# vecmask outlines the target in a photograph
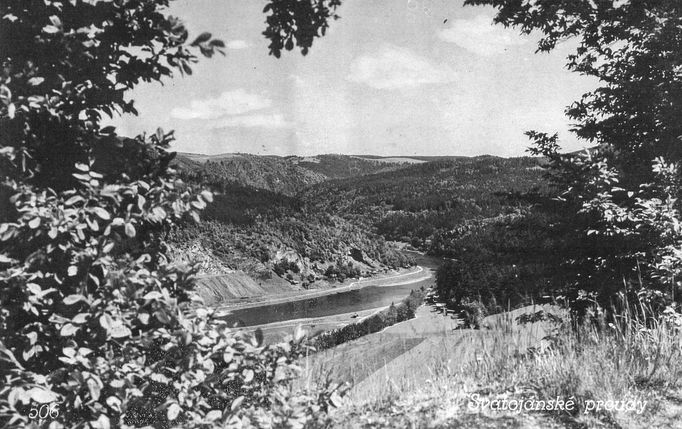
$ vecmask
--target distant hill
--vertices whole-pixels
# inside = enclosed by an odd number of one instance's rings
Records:
[[[379,233],[388,239],[412,242],[420,247],[433,238],[434,234],[452,229],[467,219],[493,217],[502,213],[513,211],[517,203],[509,199],[506,194],[521,193],[546,186],[543,176],[543,159],[530,157],[504,158],[489,156],[473,157],[444,157],[432,161],[404,166],[400,170],[388,171],[366,176],[331,180],[309,186],[299,195],[305,204],[330,213],[338,213],[347,218],[359,220],[374,226]]]
[[[411,165],[425,162],[425,160],[411,157],[389,157],[328,154],[308,157],[290,156],[286,157],[245,154],[228,154],[210,155],[179,153],[174,161],[175,165],[194,177],[198,181],[215,186],[221,183],[231,183],[280,193],[291,196],[296,194],[305,187],[328,180],[361,176],[392,171]]]

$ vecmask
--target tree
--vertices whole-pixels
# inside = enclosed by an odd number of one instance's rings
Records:
[[[626,173],[628,180],[636,184],[645,182],[652,177],[651,162],[659,156],[675,163],[682,158],[681,134],[682,124],[678,119],[682,113],[682,4],[674,0],[615,1],[607,0],[466,0],[468,5],[490,5],[499,9],[494,21],[506,26],[516,26],[524,33],[539,32],[543,35],[538,44],[538,51],[545,52],[552,50],[561,41],[573,38],[578,39],[579,44],[575,52],[568,57],[567,66],[569,70],[599,79],[602,86],[587,94],[568,108],[567,115],[578,123],[574,130],[579,137],[599,146],[601,152],[607,155],[613,166]]]
[[[288,344],[263,347],[260,341],[235,335],[210,311],[191,305],[194,268],[169,264],[163,235],[174,225],[198,220],[198,214],[212,199],[211,193],[186,185],[167,167],[172,155],[166,151],[174,133],[158,132],[130,139],[117,136],[114,129],[99,126],[103,114],[136,114],[133,102],[125,99],[125,92],[142,81],[159,81],[176,71],[188,75],[199,54],[209,57],[222,50],[224,43],[205,32],[191,40],[180,20],[167,14],[168,0],[0,0],[0,60],[0,273],[0,426],[25,427],[41,424],[31,420],[29,409],[49,405],[53,427],[220,426],[240,418],[270,419],[263,408],[279,404],[299,410],[292,418],[308,420],[325,410],[329,395],[289,397],[285,387],[294,370],[292,363],[306,349],[299,334]],[[285,48],[292,49],[294,41],[305,52],[330,15],[321,13],[339,2],[310,2],[316,14],[294,2],[271,1],[268,33],[274,41],[286,37]],[[289,18],[271,16],[290,10]]]
[[[570,262],[577,274],[571,286],[576,293],[580,289],[599,292],[604,304],[624,285],[629,292],[639,287],[665,288],[670,285],[670,277],[682,267],[682,261],[673,251],[682,244],[679,229],[675,226],[679,220],[679,163],[682,159],[682,123],[679,119],[682,112],[682,3],[674,0],[613,1],[608,0],[466,0],[467,5],[489,5],[498,9],[494,22],[519,28],[522,33],[540,32],[539,52],[551,51],[560,41],[577,38],[578,48],[568,58],[568,70],[599,79],[600,87],[586,94],[567,109],[568,117],[577,122],[573,129],[577,136],[596,146],[585,154],[560,154],[556,135],[532,131],[527,134],[536,144],[531,153],[547,156],[550,161],[550,177],[555,187],[555,197],[564,202],[563,230],[572,231],[563,238],[579,251]]]

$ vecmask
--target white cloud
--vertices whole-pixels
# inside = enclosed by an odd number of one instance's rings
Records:
[[[390,90],[412,88],[427,84],[444,83],[449,82],[455,79],[455,73],[448,68],[435,65],[424,58],[407,49],[393,46],[387,46],[374,55],[363,55],[353,60],[348,80],[365,84],[373,88]]]
[[[173,118],[186,120],[193,119],[215,119],[225,116],[241,114],[270,107],[272,104],[272,100],[257,94],[249,93],[242,89],[238,89],[224,92],[218,97],[200,100],[191,100],[189,107],[181,107],[172,109],[171,114]]]
[[[229,49],[237,50],[249,48],[249,44],[246,41],[242,40],[232,40],[227,42],[226,47]]]
[[[279,113],[273,113],[271,114],[260,114],[237,116],[227,118],[217,121],[209,127],[212,129],[217,129],[239,127],[245,127],[250,128],[254,127],[265,128],[287,128],[292,126],[292,124],[286,121],[283,115]]]
[[[440,39],[458,45],[458,46],[476,54],[484,56],[492,56],[503,53],[506,49],[513,46],[525,44],[528,40],[521,36],[511,29],[507,29],[499,25],[494,25],[490,17],[483,15],[479,15],[470,19],[458,19],[453,21],[451,27],[440,31],[438,35]]]

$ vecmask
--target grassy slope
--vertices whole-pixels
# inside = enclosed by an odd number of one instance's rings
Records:
[[[680,427],[682,420],[682,387],[679,382],[682,373],[681,336],[660,325],[645,333],[642,329],[597,331],[591,328],[580,329],[579,335],[568,330],[557,331],[555,325],[547,321],[521,326],[513,320],[518,314],[538,309],[517,310],[510,315],[499,315],[486,320],[489,330],[452,330],[455,321],[434,312],[428,307],[421,307],[417,318],[310,358],[306,372],[307,382],[347,377],[355,383],[348,397],[348,406],[338,411],[334,417],[336,427],[630,427]],[[473,411],[468,408],[469,396],[472,392],[489,399],[562,398],[576,397],[579,411],[573,414],[554,412],[527,411],[523,412]],[[644,413],[622,412],[585,412],[585,400],[632,400],[648,401]],[[560,342],[549,348],[543,338],[549,333],[559,333]],[[543,352],[529,352],[529,347],[537,347]]]

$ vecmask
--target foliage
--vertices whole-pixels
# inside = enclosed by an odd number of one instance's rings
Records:
[[[682,7],[678,1],[656,0],[614,2],[521,0],[467,0],[466,5],[491,5],[499,9],[494,22],[519,28],[523,33],[541,32],[538,51],[551,51],[560,41],[577,38],[577,48],[567,59],[568,70],[598,79],[600,87],[586,94],[567,109],[567,114],[576,124],[574,130],[578,137],[597,146],[583,154],[559,154],[558,136],[534,131],[526,133],[536,143],[531,152],[548,157],[553,194],[559,202],[563,216],[557,219],[566,249],[571,243],[578,246],[558,268],[566,273],[565,286],[570,289],[570,298],[574,299],[583,291],[597,294],[598,300],[606,307],[617,291],[623,290],[633,298],[641,288],[664,291],[668,299],[679,298],[677,281],[673,277],[679,266],[678,250],[679,189],[679,170],[675,167],[682,159],[680,148],[681,125],[678,118],[682,112]]]
[[[330,265],[325,272],[325,276],[331,278],[335,278],[342,282],[347,278],[358,278],[362,275],[360,269],[354,267],[352,263],[349,262],[344,264],[341,260],[338,260],[335,265]]]
[[[0,2],[0,32],[2,65],[0,76],[0,351],[0,425],[8,427],[36,427],[46,422],[32,421],[28,410],[37,404],[59,404],[50,427],[87,427],[98,428],[140,426],[220,427],[267,418],[289,425],[303,425],[324,413],[335,387],[299,397],[288,386],[298,370],[293,361],[308,351],[300,335],[287,343],[267,347],[232,332],[201,307],[191,311],[194,268],[169,264],[163,239],[172,226],[198,220],[198,213],[212,201],[212,194],[181,182],[168,167],[173,156],[165,152],[174,134],[161,132],[132,139],[119,138],[111,127],[100,128],[102,114],[136,113],[134,105],[123,96],[139,82],[158,81],[176,71],[189,75],[197,53],[210,57],[223,48],[224,43],[203,32],[191,42],[180,20],[167,14],[168,0],[118,1],[5,1]],[[307,28],[300,27],[295,36],[306,43]],[[316,26],[322,26],[325,15],[316,15]],[[288,6],[278,1],[281,13]],[[289,17],[296,21],[298,8]]]
[[[124,93],[142,81],[157,81],[172,74],[172,69],[191,74],[191,64],[197,61],[195,50],[209,57],[225,45],[205,32],[189,43],[188,32],[179,20],[163,12],[169,0],[150,1],[136,3],[39,1],[21,2],[7,0],[0,5],[2,40],[12,42],[2,44],[0,56],[3,60],[0,108],[0,143],[4,152],[13,154],[12,169],[4,172],[12,178],[31,177],[31,183],[55,189],[64,189],[77,185],[71,175],[75,162],[87,163],[93,146],[90,142],[113,133],[110,129],[100,130],[101,114],[136,113],[133,103],[124,99]]]
[[[409,296],[404,299],[397,305],[392,304],[388,308],[381,311],[364,319],[360,322],[350,324],[338,329],[324,332],[314,337],[310,344],[315,350],[319,351],[331,348],[344,343],[381,330],[389,326],[414,318],[416,309],[423,303],[426,293],[423,289],[417,290],[412,290]]]
[[[209,156],[186,154],[179,154],[173,164],[181,171],[181,175],[188,180],[206,184],[218,193],[229,192],[236,185],[267,191],[293,197],[301,192],[301,188],[328,180],[362,176],[396,170],[406,165],[402,163],[389,162],[350,155],[342,155],[326,154],[313,157],[285,156],[262,156],[241,153],[236,154]]]
[[[244,225],[214,221],[206,221],[199,225],[191,225],[173,230],[168,239],[175,248],[187,250],[197,244],[210,251],[213,256],[230,268],[243,270],[253,275],[263,275],[271,270],[276,270],[278,275],[282,275],[286,271],[274,267],[283,259],[298,263],[301,277],[326,274],[329,265],[336,266],[338,261],[342,259],[347,261],[341,268],[346,276],[359,277],[356,267],[349,271],[347,264],[349,249],[359,249],[370,258],[364,263],[373,265],[375,270],[381,268],[380,264],[392,268],[406,267],[415,263],[379,236],[337,216],[324,213],[306,213],[283,209],[286,215],[269,215],[261,213],[251,225]],[[279,208],[271,207],[269,212],[277,212]],[[336,268],[332,268],[328,274],[333,274]],[[368,264],[364,269],[370,271]]]
[[[556,296],[566,294],[565,285],[570,278],[567,271],[556,269],[577,250],[569,243],[563,241],[561,232],[553,223],[557,216],[552,205],[543,208],[537,205],[530,209],[525,209],[516,213],[483,220],[466,222],[458,228],[438,236],[431,245],[431,252],[448,258],[438,269],[436,275],[436,290],[440,299],[458,310],[463,300],[480,301],[490,314],[519,306],[528,305],[546,295]]]
[[[272,0],[265,6],[264,11],[268,13],[267,20],[267,28],[263,33],[271,42],[269,46],[270,53],[279,58],[283,49],[290,51],[296,46],[300,47],[302,55],[307,55],[315,37],[324,36],[330,19],[339,19],[334,10],[341,4],[341,0]]]
[[[460,316],[462,318],[464,326],[471,329],[478,329],[487,313],[485,306],[481,302],[480,300],[473,300],[465,299],[459,304]]]
[[[600,144],[615,168],[622,169],[634,184],[644,183],[652,176],[648,168],[655,157],[661,156],[673,162],[680,160],[679,137],[682,133],[682,125],[677,119],[682,112],[682,88],[680,84],[682,55],[682,4],[673,0],[653,0],[616,2],[581,0],[561,0],[549,2],[542,0],[467,0],[466,5],[491,5],[499,9],[494,21],[507,26],[515,26],[525,33],[538,31],[543,35],[538,44],[538,51],[550,51],[562,40],[577,38],[578,45],[574,53],[568,57],[567,68],[572,71],[597,78],[602,86],[585,95],[571,106],[567,112],[570,118],[579,124],[575,131],[580,138]]]
[[[441,233],[455,228],[468,219],[496,216],[501,213],[514,210],[516,204],[504,196],[508,193],[529,191],[543,185],[540,168],[541,160],[530,158],[505,159],[492,157],[476,157],[472,158],[448,158],[407,166],[395,171],[388,171],[366,176],[327,181],[307,187],[301,196],[308,206],[334,213],[342,213],[345,218],[353,222],[375,227],[377,232],[390,240],[410,242],[425,250],[429,247],[428,242]]]

